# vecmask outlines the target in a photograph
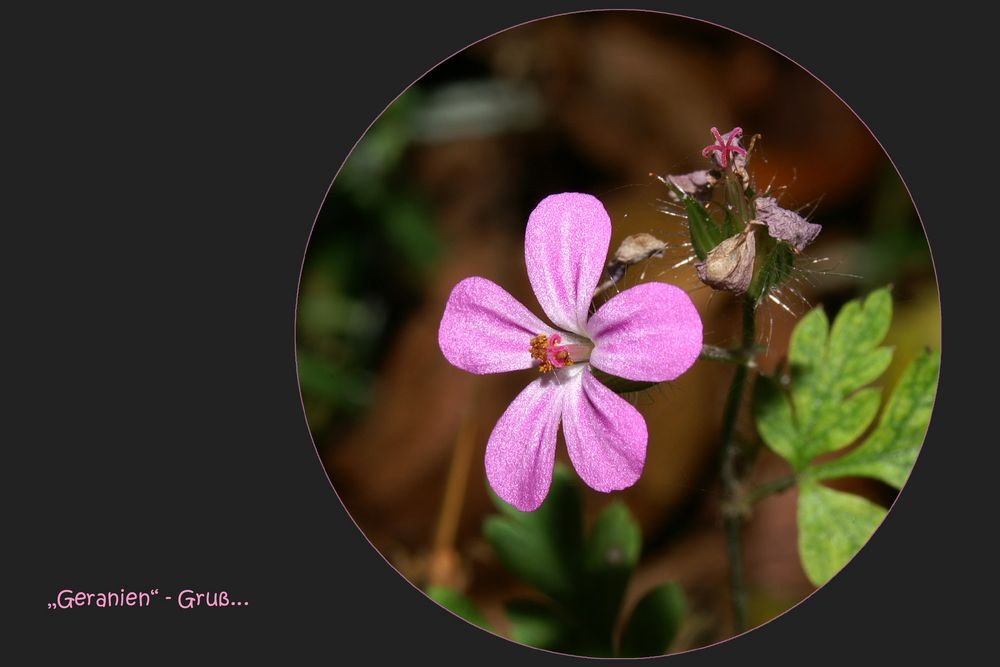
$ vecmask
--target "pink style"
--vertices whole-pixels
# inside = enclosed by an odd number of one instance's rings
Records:
[[[738,145],[739,139],[743,133],[742,127],[735,127],[725,135],[721,135],[716,127],[712,127],[711,132],[715,139],[715,143],[705,147],[702,151],[702,156],[707,157],[714,156],[720,167],[724,169],[728,166],[729,158],[730,154],[737,154],[744,157],[747,155],[747,151]]]
[[[540,374],[515,398],[494,427],[487,444],[485,463],[488,481],[500,498],[522,511],[533,511],[544,501],[551,483],[557,432],[561,424],[570,459],[580,478],[593,489],[606,492],[627,488],[638,480],[644,465],[647,442],[646,421],[634,407],[595,378],[590,367],[633,381],[660,382],[675,379],[692,365],[702,349],[702,321],[686,292],[674,286],[657,282],[639,284],[612,297],[590,316],[591,301],[602,274],[611,236],[611,219],[599,200],[587,194],[567,193],[548,196],[531,212],[526,230],[525,255],[529,281],[551,325],[545,323],[498,285],[482,277],[470,277],[457,284],[450,295],[439,327],[439,345],[446,359],[456,367],[477,375],[536,368]]]

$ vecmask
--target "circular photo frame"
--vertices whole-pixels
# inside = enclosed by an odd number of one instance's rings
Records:
[[[297,363],[303,403],[314,442],[337,495],[371,544],[403,577],[451,612],[493,633],[538,649],[595,657],[650,657],[707,646],[752,629],[789,610],[837,574],[872,537],[909,476],[926,433],[937,386],[940,342],[939,294],[926,236],[905,185],[876,138],[838,96],[796,63],[748,37],[702,21],[650,11],[590,11],[536,20],[485,38],[438,65],[396,98],[364,134],[338,173],[316,219],[304,262],[296,318]]]

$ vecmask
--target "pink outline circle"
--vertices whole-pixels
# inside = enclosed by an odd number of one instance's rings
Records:
[[[939,338],[943,341],[940,285],[927,231],[911,191],[895,163],[873,131],[846,101],[810,70],[780,51],[744,33],[709,20],[670,12],[647,9],[606,8],[571,11],[531,19],[502,29],[467,44],[428,69],[393,98],[372,121],[348,152],[327,188],[315,217],[305,244],[296,292],[296,304],[293,319],[293,360],[305,425],[318,460],[332,490],[351,521],[370,546],[397,575],[436,606],[473,627],[517,646],[562,656],[595,660],[648,660],[705,650],[731,641],[771,623],[797,608],[836,578],[861,553],[882,527],[909,481],[923,451],[940,388],[938,384],[931,407],[930,419],[914,464],[882,520],[865,543],[851,557],[845,565],[826,582],[787,609],[762,623],[739,633],[710,644],[663,655],[632,658],[615,657],[606,658],[565,653],[531,646],[517,642],[496,632],[479,627],[436,602],[400,572],[374,545],[357,523],[337,491],[324,464],[307,419],[299,374],[297,348],[297,327],[301,285],[306,259],[316,224],[335,181],[357,146],[383,114],[405,93],[428,74],[460,53],[500,34],[532,23],[571,15],[595,13],[628,12],[658,14],[705,24],[738,35],[767,49],[797,66],[825,88],[853,114],[876,142],[902,183],[922,229],[935,278],[938,300]],[[940,380],[940,362],[936,381]]]

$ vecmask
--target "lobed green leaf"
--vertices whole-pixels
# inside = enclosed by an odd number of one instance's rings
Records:
[[[879,346],[887,333],[891,316],[891,299],[887,288],[875,291],[864,300],[854,300],[844,306],[831,326],[822,308],[813,309],[796,325],[789,344],[790,386],[787,393],[782,393],[762,382],[758,382],[754,403],[754,416],[760,434],[769,447],[788,461],[798,473],[804,470],[816,456],[846,447],[863,434],[877,416],[881,393],[875,388],[861,389],[884,372],[892,357],[891,349]]]
[[[831,329],[826,361],[843,370],[848,359],[857,355],[859,351],[873,350],[887,335],[892,315],[891,297],[888,289],[884,288],[873,291],[864,301],[854,300],[844,305],[840,311]]]
[[[869,429],[879,410],[881,390],[862,387],[879,377],[892,361],[892,349],[880,346],[888,332],[892,311],[889,289],[880,289],[863,300],[851,301],[841,309],[831,327],[821,308],[808,313],[796,326],[789,345],[790,384],[786,392],[774,380],[763,378],[756,383],[753,408],[755,423],[764,442],[793,466],[799,483],[798,520],[800,557],[810,581],[819,586],[835,574],[861,548],[885,516],[886,510],[860,497],[821,486],[819,480],[850,476],[871,477],[900,488],[911,470],[928,424],[938,376],[939,354],[929,351],[920,354],[905,370],[889,398],[876,428],[853,450],[836,459],[816,464],[813,459],[822,454],[839,450],[857,440]]]
[[[810,473],[816,480],[847,476],[864,476],[879,479],[897,488],[901,488],[913,466],[927,429],[938,381],[939,353],[926,351],[916,357],[902,374],[889,400],[877,427],[856,449],[841,457],[814,467]]]

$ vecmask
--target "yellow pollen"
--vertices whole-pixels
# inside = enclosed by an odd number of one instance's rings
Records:
[[[561,367],[574,364],[567,349],[558,349],[552,354],[553,350],[549,348],[549,340],[547,335],[543,334],[539,334],[530,339],[530,345],[529,350],[531,358],[541,362],[538,368],[540,373],[546,373],[555,369],[557,365],[553,363],[553,359],[558,363],[558,367]]]
[[[545,362],[546,358],[547,335],[543,334],[539,334],[530,339],[530,349],[531,358]]]

